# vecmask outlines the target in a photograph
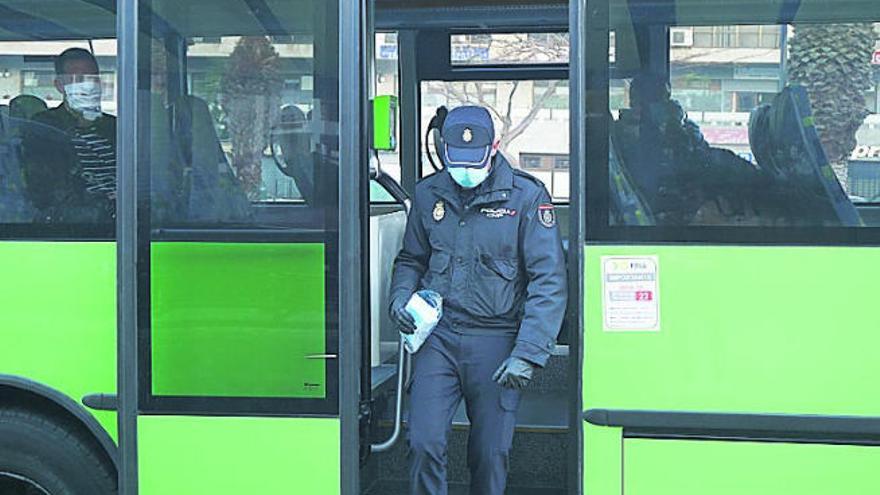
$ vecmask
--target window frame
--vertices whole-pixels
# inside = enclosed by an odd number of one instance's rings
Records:
[[[417,145],[420,159],[416,165],[416,178],[426,177],[422,172],[430,166],[425,160],[425,152],[422,148],[423,132],[421,128],[422,117],[421,86],[425,82],[531,81],[564,81],[570,86],[570,63],[538,64],[497,64],[475,65],[456,65],[452,63],[450,45],[452,35],[472,34],[524,34],[535,33],[539,34],[568,32],[569,26],[549,25],[538,27],[479,29],[425,29],[418,32],[416,51],[420,56],[416,62],[417,71],[416,80],[419,102],[416,119],[419,124]],[[571,197],[564,200],[553,199],[553,203],[559,205],[569,205]],[[570,57],[574,55],[574,44],[570,48]],[[569,88],[569,104],[571,101],[571,92]]]

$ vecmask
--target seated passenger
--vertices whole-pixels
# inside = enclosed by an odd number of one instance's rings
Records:
[[[35,115],[32,120],[38,125],[28,125],[23,132],[23,150],[24,174],[29,197],[40,212],[39,216],[43,222],[86,223],[111,223],[115,217],[116,177],[116,118],[101,111],[102,88],[97,60],[90,52],[79,48],[71,48],[60,54],[55,60],[56,88],[64,97],[62,105]],[[47,127],[62,131],[65,141],[47,146],[48,132]]]
[[[658,225],[719,224],[748,224],[755,215],[753,204],[765,202],[744,197],[743,190],[754,194],[764,194],[763,179],[758,169],[728,150],[713,148],[705,140],[697,124],[689,119],[680,104],[671,97],[670,87],[666,81],[656,76],[642,75],[633,79],[630,90],[631,109],[621,110],[619,119],[613,124],[612,137],[617,140],[622,159],[631,173],[633,180],[654,214]]]

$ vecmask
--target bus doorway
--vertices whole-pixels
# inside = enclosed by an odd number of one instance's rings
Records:
[[[449,109],[464,105],[478,105],[487,108],[495,120],[496,131],[502,140],[503,154],[513,165],[539,178],[551,193],[565,237],[569,233],[568,213],[570,170],[567,5],[550,3],[528,7],[514,7],[503,2],[464,2],[436,9],[430,2],[377,2],[371,82],[375,95],[394,94],[399,102],[399,150],[377,153],[383,172],[395,178],[410,195],[417,181],[442,171],[429,124],[440,106]],[[529,386],[521,402],[510,461],[507,494],[552,494],[575,493],[573,460],[577,455],[572,439],[578,425],[570,426],[572,405],[578,397],[570,383],[571,350],[579,345],[566,324],[547,365]],[[370,420],[362,446],[373,444],[372,451],[364,454],[360,480],[362,494],[409,494],[407,439],[409,428],[407,401],[403,400],[403,412],[398,426],[396,411],[397,390],[395,376],[397,341],[396,329],[387,333],[387,303],[378,305],[372,300],[373,321],[380,320],[379,357],[373,354],[371,364]],[[466,493],[469,481],[466,444],[471,425],[462,402],[454,415],[448,437],[448,478],[450,493]],[[379,238],[372,263],[380,262],[378,271],[371,263],[371,274],[391,276],[384,247],[390,238],[399,250],[399,237],[387,235],[397,229],[379,195],[372,196],[371,207],[371,238]],[[378,287],[387,288],[387,279],[380,280]],[[393,445],[386,444],[387,439],[397,439]]]

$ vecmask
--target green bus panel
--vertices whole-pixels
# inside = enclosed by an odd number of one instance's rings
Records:
[[[326,353],[324,244],[276,244],[194,243],[154,243],[151,250],[152,370],[152,391],[154,395],[180,396],[324,398],[326,393],[325,360],[305,357]]]
[[[331,495],[340,493],[340,422],[333,418],[258,418],[141,416],[138,422],[139,493],[143,495],[175,495],[310,494]]]
[[[0,348],[0,374],[16,375],[45,385],[64,393],[77,403],[88,393],[116,393],[116,248],[113,242],[1,242],[0,247],[0,305],[0,330],[3,344]],[[102,411],[92,411],[104,428],[116,439],[116,413]]]
[[[880,394],[876,393],[880,366],[880,316],[874,313],[880,277],[880,249],[826,247],[660,246],[587,246],[586,251],[585,349],[583,400],[586,408],[880,416]],[[660,331],[656,332],[608,332],[603,329],[603,292],[600,259],[610,255],[641,256],[657,255],[659,264]]]
[[[622,490],[623,457],[622,452],[623,444],[622,429],[618,428],[603,427],[585,424],[584,429],[584,495],[620,495]]]
[[[853,446],[705,441],[629,440],[624,441],[624,490],[613,493],[628,495],[784,495],[858,495],[876,492],[878,474],[880,470],[880,448]]]

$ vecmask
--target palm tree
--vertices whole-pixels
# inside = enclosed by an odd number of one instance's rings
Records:
[[[806,88],[811,100],[815,125],[826,154],[841,184],[847,189],[848,157],[857,144],[856,134],[868,113],[866,106],[865,94],[872,86],[872,71],[871,60],[876,38],[873,23],[852,23],[848,24],[804,24],[796,26],[790,47],[788,80]]]
[[[268,145],[269,131],[278,118],[283,80],[280,70],[280,57],[267,37],[242,37],[230,56],[226,71],[221,80],[222,103],[227,116],[227,127],[232,143],[232,164],[250,199],[258,199],[262,182],[261,173],[263,152]]]

